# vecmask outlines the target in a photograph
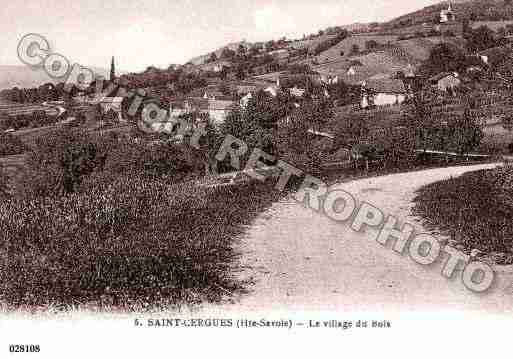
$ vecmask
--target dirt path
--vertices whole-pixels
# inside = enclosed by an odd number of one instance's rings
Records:
[[[292,201],[282,201],[261,215],[241,240],[240,247],[243,253],[244,277],[253,279],[255,284],[250,288],[250,292],[228,310],[258,311],[267,310],[434,310],[482,310],[492,312],[512,311],[513,301],[511,286],[513,275],[502,274],[497,278],[495,287],[486,294],[477,295],[465,288],[460,280],[461,270],[450,280],[441,276],[442,262],[427,267],[416,264],[407,255],[401,256],[374,241],[370,233],[355,233],[345,224],[336,223],[325,217],[301,206]],[[426,232],[410,212],[415,190],[424,185],[471,171],[495,167],[495,165],[479,165],[475,166],[434,169],[360,180],[344,184],[337,185],[349,192],[359,201],[366,201],[381,209],[386,215],[391,214],[414,225],[419,232]]]

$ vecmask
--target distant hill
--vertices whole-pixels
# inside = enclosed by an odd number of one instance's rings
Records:
[[[46,83],[54,83],[58,82],[48,76],[42,69],[32,70],[30,67],[22,65],[16,66],[12,66],[0,65],[0,90],[16,87],[25,88],[37,87]],[[92,67],[90,68],[98,75],[108,76],[109,71],[104,69]]]
[[[506,0],[460,0],[458,1],[452,1],[453,7],[457,20],[484,21],[496,21],[513,20],[513,2]],[[382,23],[382,28],[389,29],[405,27],[425,23],[432,23],[438,21],[439,17],[440,11],[448,7],[448,1],[429,6],[414,12],[400,16],[388,22]]]
[[[247,49],[253,45],[251,43],[244,41],[240,41],[242,42],[237,42],[231,43],[227,45],[211,52],[207,54],[196,57],[188,61],[192,64],[195,65],[202,65],[206,63],[210,57],[212,53],[213,52],[215,52],[217,57],[220,58],[221,54],[224,49],[229,49],[235,51],[237,51],[239,47],[242,43]]]

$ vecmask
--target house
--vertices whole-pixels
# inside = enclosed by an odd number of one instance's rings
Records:
[[[444,23],[453,22],[457,19],[456,18],[454,11],[453,11],[451,2],[450,1],[447,9],[442,9],[440,13],[440,23]]]
[[[322,75],[321,76],[321,83],[329,85],[336,84],[339,82],[339,78],[338,75],[328,74],[324,74]]]
[[[354,66],[350,66],[347,71],[346,74],[348,76],[352,76],[356,75],[357,71],[356,73],[356,67]]]
[[[202,98],[197,98],[175,99],[171,101],[170,100],[169,109],[170,118],[175,119],[180,116],[189,113],[197,112],[202,113],[208,113],[213,123],[217,125],[225,121],[226,117],[236,103],[237,102],[225,97],[223,98],[218,98],[214,99],[210,98],[206,99]]]
[[[361,83],[362,89],[362,94],[360,104],[361,108],[367,108],[373,105],[376,106],[381,106],[401,104],[407,99],[407,93],[404,84],[400,79],[381,78],[379,79],[369,79]]]
[[[287,49],[277,49],[279,50],[270,51],[268,54],[278,60],[282,60],[286,59],[290,57],[290,53],[289,52]]]
[[[510,57],[511,57],[512,52],[511,48],[505,47],[493,47],[479,52],[478,56],[482,62],[488,65],[500,62]]]
[[[279,79],[278,81],[278,84],[269,86],[264,89],[263,91],[269,94],[273,97],[277,97],[278,93],[280,89],[279,83]]]
[[[253,97],[253,94],[250,92],[245,95],[245,96],[241,98],[239,102],[240,106],[242,109],[246,109],[247,106],[249,102]]]
[[[229,61],[225,61],[221,60],[214,62],[205,64],[200,66],[200,69],[204,71],[208,71],[218,73],[222,72],[223,70],[231,67],[232,65]]]
[[[202,98],[194,98],[188,97],[190,98],[178,99],[174,99],[170,101],[169,106],[169,113],[171,118],[176,118],[182,115],[187,113],[200,112],[207,112],[209,100]]]
[[[226,99],[222,100],[208,100],[208,109],[207,111],[214,125],[218,125],[222,123],[226,120],[228,114],[233,108],[235,104],[235,101]]]
[[[429,81],[433,87],[436,87],[439,91],[444,92],[452,91],[456,88],[461,85],[461,81],[458,74],[454,72],[445,72],[434,76],[429,79]]]
[[[208,90],[204,92],[203,98],[206,99],[216,100],[217,98],[221,98],[225,95],[221,92],[217,90]]]
[[[119,121],[124,121],[122,117],[122,103],[124,98],[122,97],[104,97],[99,103],[102,108],[103,112],[106,113],[110,111],[111,110],[115,112],[117,116]]]
[[[250,93],[255,93],[258,91],[258,87],[255,85],[238,85],[237,88],[237,94],[240,96],[245,96],[249,94]]]
[[[299,87],[295,86],[294,87],[289,89],[291,95],[295,97],[301,97],[305,94],[306,90],[302,88],[297,88]]]

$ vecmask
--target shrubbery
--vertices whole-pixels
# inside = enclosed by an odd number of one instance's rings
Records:
[[[76,129],[68,128],[60,130],[38,142],[29,156],[26,171],[14,197],[0,203],[0,231],[3,241],[3,261],[0,276],[0,300],[12,307],[27,305],[55,306],[86,305],[139,310],[146,307],[192,304],[204,301],[218,301],[241,289],[241,284],[231,277],[231,268],[237,255],[232,249],[232,239],[255,215],[278,199],[280,195],[265,184],[252,182],[235,186],[215,187],[199,186],[197,170],[204,165],[187,156],[177,145],[154,143],[111,135],[97,136]]]
[[[260,183],[250,183],[234,187],[200,188],[193,182],[169,184],[159,181],[149,181],[137,176],[123,176],[110,183],[93,183],[86,192],[77,193],[50,200],[41,197],[29,200],[13,200],[0,204],[0,230],[3,235],[4,260],[0,274],[0,296],[3,302],[15,307],[22,305],[74,305],[115,306],[124,309],[140,309],[146,306],[193,304],[203,301],[218,301],[239,289],[240,285],[231,277],[229,269],[237,255],[233,252],[231,239],[257,212],[277,199],[277,195]]]
[[[345,30],[341,30],[336,36],[330,39],[328,39],[318,44],[313,51],[316,56],[325,51],[338,44],[348,37],[349,33]]]
[[[489,255],[491,259],[500,264],[513,264],[513,249],[512,245],[513,227],[511,220],[513,213],[513,167],[506,167],[492,170],[486,170],[464,174],[460,177],[439,182],[426,186],[419,190],[416,200],[415,213],[423,218],[428,226],[437,230],[441,230],[451,237],[451,245],[459,248],[469,254],[471,250],[477,249]]]
[[[21,154],[25,152],[27,148],[20,139],[16,137],[9,133],[0,133],[0,157]]]

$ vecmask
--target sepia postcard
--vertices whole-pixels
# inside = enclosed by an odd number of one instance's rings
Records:
[[[432,358],[435,350],[444,357],[507,357],[513,300],[513,0],[319,0],[147,0],[28,0],[2,3],[0,75],[0,358],[25,358],[312,357],[399,357]]]

